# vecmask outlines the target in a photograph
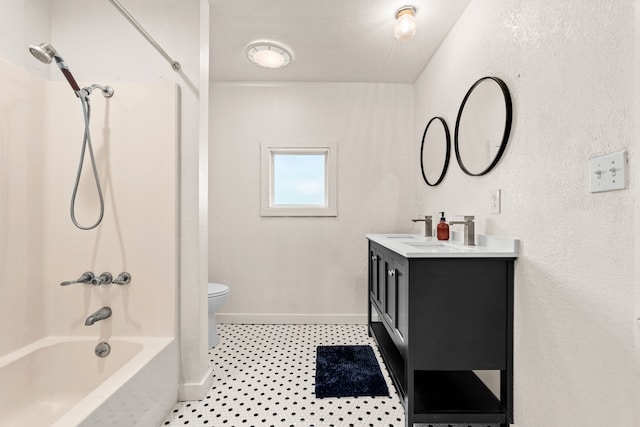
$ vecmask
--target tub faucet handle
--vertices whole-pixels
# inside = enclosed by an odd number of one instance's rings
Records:
[[[126,272],[122,272],[114,279],[113,279],[112,283],[119,285],[125,285],[131,282],[131,276],[130,274]]]
[[[95,279],[95,275],[91,272],[84,272],[78,279],[70,281],[65,281],[60,283],[61,286],[67,286],[73,284],[87,284],[91,283]]]

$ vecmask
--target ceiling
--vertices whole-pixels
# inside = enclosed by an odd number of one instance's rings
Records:
[[[212,81],[269,81],[414,83],[446,35],[471,0],[214,0],[211,4],[210,76]],[[245,54],[246,45],[257,40],[271,40],[287,46],[292,53],[293,60],[287,67],[280,69],[263,69],[249,62]],[[417,35],[407,43],[397,42],[392,35],[395,11],[405,5],[416,6]]]

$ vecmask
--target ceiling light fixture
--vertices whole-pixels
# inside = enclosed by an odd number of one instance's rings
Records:
[[[291,62],[292,56],[288,49],[283,46],[271,41],[257,41],[248,45],[245,51],[248,59],[253,63],[264,68],[276,69],[285,67]]]
[[[396,21],[394,27],[394,37],[401,42],[406,42],[412,39],[416,32],[416,22],[415,18],[416,8],[413,6],[404,6],[396,11]]]

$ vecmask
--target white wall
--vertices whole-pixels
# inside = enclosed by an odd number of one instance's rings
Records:
[[[366,320],[366,233],[411,229],[410,169],[402,166],[411,164],[412,153],[405,142],[411,140],[412,119],[412,85],[318,83],[314,84],[249,84],[220,83],[212,85],[211,100],[212,132],[210,150],[209,279],[230,285],[231,293],[219,316],[220,321],[279,323],[362,322]],[[338,146],[338,216],[334,218],[286,218],[260,217],[260,141],[336,141]]]
[[[628,190],[596,194],[588,193],[588,159],[605,153],[630,150],[630,166],[634,166],[633,127],[634,17],[633,0],[614,2],[552,1],[506,2],[498,0],[473,0],[415,84],[415,118],[414,141],[419,140],[429,117],[441,114],[453,130],[459,103],[473,82],[484,75],[496,75],[504,80],[513,94],[514,124],[505,156],[494,171],[484,177],[464,176],[454,159],[443,184],[433,189],[423,184],[416,164],[414,178],[418,199],[433,214],[442,209],[452,214],[476,214],[478,232],[521,238],[521,254],[516,263],[515,328],[515,421],[519,427],[560,426],[633,426],[633,339],[634,225],[633,216],[635,183],[633,177]],[[502,188],[502,214],[489,213],[490,192]]]
[[[107,339],[112,336],[176,336],[177,218],[177,88],[171,84],[117,84],[116,97],[106,100],[95,92],[92,101],[92,139],[105,202],[105,214],[99,228],[83,232],[73,226],[69,217],[69,201],[77,169],[83,134],[82,108],[65,82],[51,83],[11,65],[0,61],[0,83],[3,95],[0,107],[0,162],[2,173],[0,177],[0,286],[3,296],[0,311],[3,338],[0,354],[4,354],[47,335],[92,335]],[[77,218],[84,225],[93,224],[98,216],[98,201],[87,152],[75,210]],[[119,273],[127,270],[133,277],[129,286],[90,287],[79,285],[60,287],[60,282],[76,278],[85,271]],[[85,317],[103,306],[109,306],[114,310],[111,319],[91,327],[84,326]],[[130,116],[145,102],[149,102],[153,113],[131,122]],[[153,162],[140,161],[152,151]],[[154,241],[153,251],[149,250],[149,241]],[[150,294],[154,303],[148,304]]]
[[[636,385],[640,383],[640,343],[640,284],[638,280],[638,272],[640,272],[640,251],[635,249],[640,247],[640,234],[635,226],[636,224],[640,224],[640,189],[636,184],[632,191],[634,195],[634,268],[634,281],[635,285],[634,302],[636,324],[634,330],[635,339],[634,344],[634,354],[635,370],[632,381],[636,384],[634,388],[633,400],[634,404],[634,421],[637,423],[640,418],[640,388]],[[637,137],[640,133],[640,30],[640,0],[634,2],[635,9],[634,18],[634,36],[634,78],[633,82],[634,90],[634,135],[632,145],[635,154],[637,153],[640,142]],[[633,176],[634,182],[637,182],[640,177],[640,168],[633,168],[630,175]]]
[[[50,0],[3,0],[0,5],[0,57],[13,64],[47,79],[50,74],[51,68],[35,60],[27,50],[30,45],[48,41],[51,35],[50,18]]]
[[[0,296],[0,347],[0,355],[6,354],[42,337],[45,333],[44,303],[41,290],[42,274],[41,215],[42,209],[43,129],[44,117],[43,98],[45,81],[10,64],[0,60],[0,157]]]
[[[3,338],[0,343],[0,355],[6,354],[43,336],[45,332],[44,307],[40,284],[42,279],[42,253],[40,243],[41,227],[38,220],[42,204],[41,196],[42,138],[44,114],[41,101],[44,85],[42,78],[48,76],[48,70],[41,69],[28,51],[28,45],[48,39],[50,34],[49,15],[49,1],[45,0],[4,1],[0,6],[0,99],[0,296],[0,334]],[[37,78],[24,69],[41,77]]]
[[[84,124],[81,105],[65,82],[46,82],[47,89],[40,100],[45,106],[44,136],[42,142],[43,160],[40,220],[43,229],[39,242],[43,252],[41,293],[44,300],[46,335],[85,335],[106,338],[113,336],[177,336],[175,295],[177,286],[179,237],[178,230],[178,118],[177,87],[171,83],[146,83],[102,82],[115,88],[114,97],[105,100],[97,91],[91,97],[91,137],[105,204],[103,221],[94,230],[79,230],[70,221],[69,205],[82,145]],[[87,226],[94,223],[99,213],[99,203],[89,157],[87,152],[75,205],[75,215],[80,224]],[[112,285],[99,287],[79,285],[59,286],[60,281],[76,279],[85,271],[91,271],[98,275],[106,271],[114,276],[124,271],[131,274],[131,284],[124,286]],[[88,327],[83,324],[87,316],[104,306],[112,307],[111,320]],[[137,114],[142,104],[149,114]]]

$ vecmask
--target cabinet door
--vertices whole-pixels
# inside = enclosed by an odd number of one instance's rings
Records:
[[[395,326],[395,333],[403,345],[406,345],[406,341],[408,336],[409,312],[409,284],[408,269],[403,264],[395,263],[396,277],[396,288],[395,296],[396,300],[395,317],[396,321]]]
[[[385,274],[383,261],[381,252],[371,244],[369,252],[369,293],[378,306],[382,308],[383,300],[383,285]]]
[[[384,297],[383,314],[385,323],[387,324],[389,333],[401,352],[404,353],[408,332],[408,285],[409,281],[408,272],[406,265],[400,262],[400,258],[393,258],[385,256],[384,261],[386,272],[386,276],[383,287],[384,293]]]
[[[376,252],[372,246],[370,246],[369,253],[369,294],[375,299],[377,299],[378,291],[378,261]]]
[[[396,308],[397,278],[398,275],[394,259],[386,256],[383,259],[385,274],[383,281],[384,284],[383,289],[384,293],[383,304],[383,312],[385,320],[392,329],[395,329],[396,325]]]

